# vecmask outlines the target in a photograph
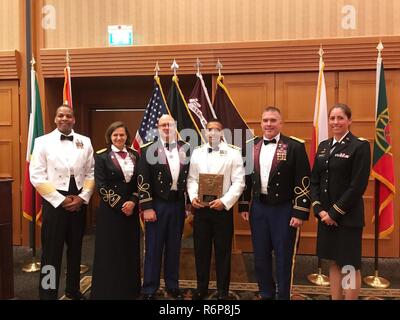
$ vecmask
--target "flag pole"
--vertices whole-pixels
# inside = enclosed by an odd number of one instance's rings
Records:
[[[200,67],[201,69],[202,63],[199,61],[201,60],[197,57],[195,66],[197,71],[196,75],[199,77],[201,76]]]
[[[390,287],[390,282],[386,279],[379,276],[379,225],[380,189],[380,183],[375,177],[374,207],[375,230],[374,235],[374,275],[370,276],[367,276],[363,278],[364,283],[374,288],[378,288],[383,289]],[[377,46],[378,54],[378,63],[381,63],[382,59],[381,54],[384,47],[381,41]],[[376,108],[378,105],[378,92],[379,88],[377,86],[377,91]],[[380,76],[378,73],[377,77],[377,81],[380,81]]]
[[[66,69],[67,67],[68,72],[67,76],[70,77],[70,65],[71,57],[69,53],[69,51],[67,48],[66,53],[65,59],[66,65]],[[80,267],[80,274],[83,274],[89,271],[89,266],[87,265],[81,264]],[[66,99],[69,97],[65,97],[63,103],[69,105],[72,109],[72,103],[70,104],[68,100]],[[71,81],[70,83],[69,81],[69,86],[71,86]],[[67,88],[71,91],[71,87]],[[65,81],[64,84],[65,86]],[[72,99],[70,100],[72,101]]]
[[[307,277],[308,281],[318,286],[330,286],[329,277],[323,274],[322,271],[322,263],[321,258],[317,257],[318,261],[317,263],[318,273],[309,274]],[[318,53],[320,58],[319,63],[320,67],[323,62],[323,57],[324,53],[323,48],[321,43]]]
[[[23,266],[22,271],[25,272],[30,273],[39,271],[41,266],[40,262],[37,261],[36,250],[36,202],[35,189],[33,189],[32,192],[32,196],[33,206],[34,210],[32,210],[32,219],[29,224],[30,234],[30,246],[32,251],[32,255],[31,262]],[[31,66],[31,72],[34,71],[34,66],[36,62],[33,56],[30,62]],[[30,85],[31,89],[30,94],[32,100],[32,82],[35,82],[35,78],[33,78]],[[31,109],[30,116],[30,118],[33,114],[32,111]]]

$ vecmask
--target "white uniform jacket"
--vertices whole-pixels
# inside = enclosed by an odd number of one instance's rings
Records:
[[[212,157],[213,164],[210,165],[211,158],[208,150],[210,146],[207,143],[195,148],[191,157],[190,167],[187,182],[187,190],[191,201],[198,197],[199,183],[199,173],[224,174],[223,185],[223,195],[220,199],[223,203],[226,210],[230,210],[240,197],[245,187],[245,172],[241,153],[239,148],[229,145],[222,141],[219,146],[218,156]]]
[[[30,164],[30,180],[32,184],[43,198],[49,202],[56,208],[64,201],[65,197],[56,190],[67,191],[69,190],[70,175],[74,175],[78,190],[82,189],[79,195],[87,205],[94,190],[94,163],[93,150],[90,138],[76,133],[72,130],[73,142],[65,141],[72,144],[68,150],[65,145],[60,139],[62,133],[56,129],[50,133],[35,139],[35,143]],[[67,161],[68,156],[69,164]]]

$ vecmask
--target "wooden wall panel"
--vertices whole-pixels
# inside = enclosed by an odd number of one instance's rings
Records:
[[[127,24],[133,26],[135,45],[180,44],[277,40],[306,39],[386,35],[400,35],[400,25],[396,22],[400,16],[400,2],[393,0],[369,0],[351,0],[347,1],[327,0],[221,0],[216,2],[211,0],[77,0],[41,0],[42,5],[53,5],[56,13],[56,29],[43,30],[45,39],[44,48],[54,48],[103,47],[108,45],[107,26],[114,24]],[[350,5],[354,7],[355,21],[354,29],[343,28],[342,21],[347,14],[341,10]],[[10,3],[14,0],[1,0]],[[35,13],[41,17],[40,12]]]
[[[18,79],[20,71],[19,70],[17,52],[15,51],[2,51],[4,52],[0,52],[0,80],[3,80]]]
[[[18,88],[18,81],[14,80],[9,81],[0,81],[0,167],[0,177],[5,178],[11,178],[15,181],[12,184],[13,232],[13,244],[17,245],[21,244],[21,207],[20,203],[21,199],[21,188],[20,183],[21,179],[20,162],[20,131],[19,118],[20,114]]]
[[[20,10],[20,0],[0,0],[0,51],[5,50],[14,50],[20,48],[20,22],[19,18]]]
[[[260,131],[260,119],[263,108],[268,105],[273,105],[275,100],[275,74],[254,74],[252,75],[230,75],[224,77],[224,82],[229,89],[229,92],[238,110],[245,118],[246,122],[249,126],[258,135]]]

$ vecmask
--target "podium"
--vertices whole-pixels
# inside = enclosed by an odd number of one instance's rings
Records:
[[[12,299],[14,296],[13,263],[12,231],[12,179],[8,179],[0,178],[0,299]]]

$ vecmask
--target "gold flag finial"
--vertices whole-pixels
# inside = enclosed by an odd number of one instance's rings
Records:
[[[174,75],[175,77],[177,74],[177,70],[179,69],[179,65],[177,64],[176,59],[174,59],[172,64],[171,67],[172,71],[173,69]]]
[[[219,76],[220,78],[221,76],[221,70],[223,69],[223,65],[220,61],[219,58],[216,65],[216,69],[218,70]]]
[[[380,41],[376,48],[378,51],[378,58],[381,58],[381,52],[383,51],[384,47],[382,42]]]
[[[201,63],[199,58],[197,57],[195,66],[197,70],[197,75],[198,75],[202,74],[200,72],[200,68],[202,65],[202,63]]]
[[[33,55],[32,58],[30,62],[31,66],[31,68],[33,71],[35,67],[34,66],[36,63],[36,61]]]
[[[68,67],[71,59],[71,58],[69,54],[69,50],[67,50],[66,53],[66,54],[65,60],[67,65]]]
[[[159,74],[160,69],[158,61],[156,61],[156,64],[154,69],[155,73],[155,77],[158,77],[158,72]]]

